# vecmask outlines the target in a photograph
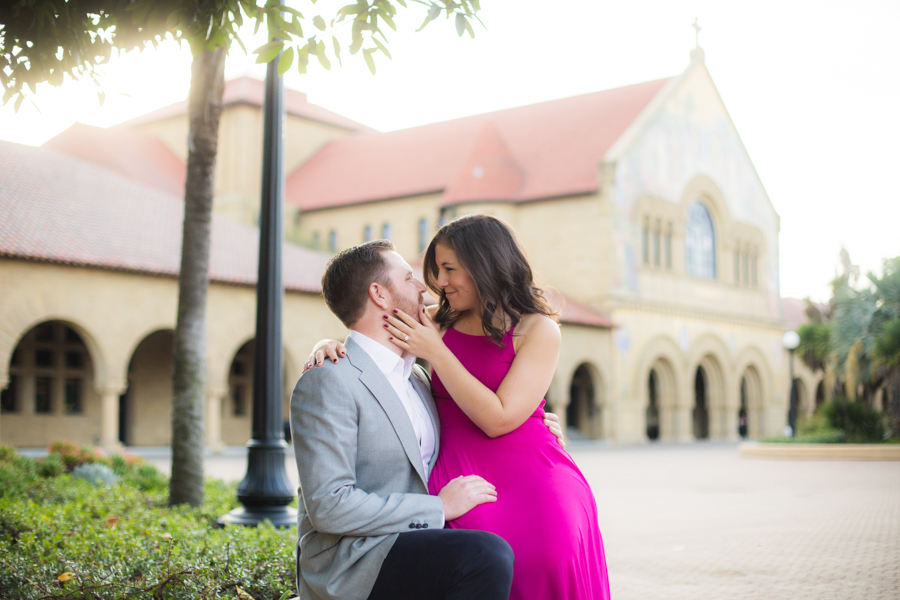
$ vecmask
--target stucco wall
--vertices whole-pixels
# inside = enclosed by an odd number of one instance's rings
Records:
[[[171,397],[169,358],[163,338],[153,332],[174,330],[177,300],[177,280],[172,279],[0,258],[0,346],[0,388],[6,387],[11,355],[22,336],[39,323],[56,320],[69,324],[83,339],[92,359],[92,396],[83,415],[34,418],[17,414],[0,416],[0,442],[23,446],[44,446],[48,441],[63,438],[80,443],[112,443],[118,432],[118,397],[129,388],[129,364],[133,364],[131,392],[137,395],[136,409],[132,411],[134,443],[157,445],[168,444]],[[249,287],[212,284],[209,289],[207,315],[207,383],[209,403],[216,413],[207,415],[210,445],[221,444],[221,405],[228,391],[228,373],[234,354],[255,333],[255,290]],[[285,295],[283,333],[285,349],[285,396],[289,395],[312,345],[324,337],[343,339],[346,331],[317,295],[290,292]],[[116,407],[112,416],[104,418],[103,397],[108,408]]]
[[[290,233],[307,241],[312,240],[315,233],[319,233],[320,249],[328,251],[329,232],[333,230],[337,233],[337,251],[364,242],[364,228],[370,225],[373,239],[381,239],[383,226],[386,222],[390,225],[392,241],[400,254],[410,263],[422,262],[419,248],[419,221],[424,218],[427,224],[427,241],[438,228],[439,208],[439,194],[428,194],[420,196],[360,204],[332,209],[308,211],[301,213],[298,229]]]

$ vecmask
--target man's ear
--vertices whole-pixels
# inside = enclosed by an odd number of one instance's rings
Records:
[[[386,287],[376,282],[372,282],[368,289],[369,298],[382,310],[387,310],[389,307],[389,302]]]

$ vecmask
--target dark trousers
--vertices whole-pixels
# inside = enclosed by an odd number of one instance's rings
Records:
[[[482,531],[442,529],[401,533],[385,560],[368,600],[508,600],[513,574],[513,552],[509,544],[497,535]]]

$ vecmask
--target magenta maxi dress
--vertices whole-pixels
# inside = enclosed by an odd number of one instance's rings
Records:
[[[610,596],[606,564],[595,499],[582,473],[543,423],[543,402],[522,426],[507,434],[493,439],[482,432],[451,399],[435,372],[432,381],[433,392],[441,422],[439,457],[429,479],[429,492],[435,496],[450,480],[462,475],[479,475],[497,487],[498,502],[482,504],[446,525],[451,528],[481,530],[498,534],[510,544],[515,554],[514,577],[510,600],[607,600]],[[505,334],[502,349],[489,337],[468,335],[451,328],[444,335],[443,341],[470,373],[495,393],[510,368],[515,354],[511,333]]]

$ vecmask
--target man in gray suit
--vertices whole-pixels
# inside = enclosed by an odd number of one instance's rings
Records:
[[[346,358],[305,373],[294,387],[291,403],[291,428],[299,474],[301,500],[298,511],[297,585],[300,598],[371,600],[434,599],[496,600],[508,598],[513,572],[513,552],[506,542],[490,532],[443,529],[445,522],[461,516],[481,503],[497,501],[495,486],[475,475],[454,479],[436,496],[428,496],[427,479],[439,451],[439,423],[426,372],[389,341],[381,316],[396,307],[411,315],[419,315],[425,286],[415,278],[409,266],[387,240],[376,240],[341,252],[330,261],[322,280],[327,305],[351,331],[346,343]]]

